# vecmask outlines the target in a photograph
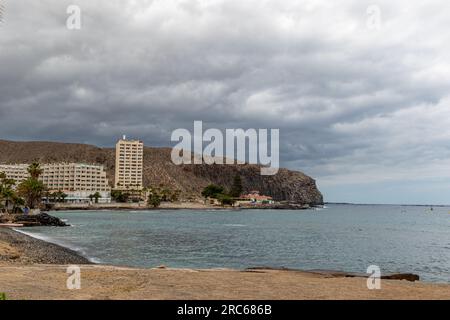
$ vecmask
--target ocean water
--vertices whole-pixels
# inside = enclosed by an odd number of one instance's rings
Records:
[[[118,265],[149,267],[162,265],[181,268],[214,268],[281,267],[303,269],[326,269],[365,273],[369,265],[378,265],[382,273],[399,272],[418,273],[423,281],[450,283],[450,207],[436,207],[431,211],[429,207],[401,206],[346,205],[329,205],[324,209],[291,211],[285,210],[248,210],[234,211],[230,210],[204,211],[187,210],[135,211],[84,211],[58,212],[54,214],[73,225],[67,228],[43,227],[24,229],[26,233],[76,250],[96,262]]]

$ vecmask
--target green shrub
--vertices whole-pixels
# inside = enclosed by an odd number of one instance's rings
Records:
[[[235,201],[231,196],[224,194],[221,194],[217,195],[217,197],[218,201],[219,200],[222,205],[232,205],[236,202]]]
[[[208,197],[213,198],[218,198],[218,195],[223,194],[224,190],[224,187],[212,184],[211,184],[204,188],[204,189],[201,194],[202,194],[203,197],[208,198]]]

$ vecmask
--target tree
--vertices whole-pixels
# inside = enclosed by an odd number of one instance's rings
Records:
[[[93,196],[94,200],[95,198],[95,203],[98,204],[99,200],[99,198],[102,198],[101,194],[98,192],[96,192]]]
[[[237,198],[241,196],[243,189],[241,176],[238,174],[236,174],[233,180],[233,184],[232,187],[230,191],[230,196],[233,197]]]
[[[123,193],[122,191],[118,190],[115,190],[111,191],[111,196],[113,200],[119,203],[124,203],[128,202],[129,197],[128,193]]]
[[[175,202],[179,201],[179,199],[181,192],[180,190],[175,190],[175,192],[174,190],[170,196],[170,200],[171,202]]]
[[[202,194],[203,197],[208,198],[217,198],[218,195],[223,194],[224,190],[225,189],[221,186],[211,184],[204,188],[204,189],[201,194]]]
[[[15,184],[15,180],[11,179],[8,179],[4,173],[0,172],[0,204],[4,203],[4,205],[6,212],[8,212],[10,204],[13,203],[13,204],[17,202],[18,197],[16,193],[13,188]]]
[[[43,183],[36,179],[30,177],[22,182],[17,188],[18,194],[24,198],[28,207],[32,209],[36,207],[40,203],[42,199],[42,195],[46,189]]]
[[[158,193],[154,192],[153,192],[149,195],[148,200],[148,204],[154,207],[155,208],[160,206],[162,198],[161,197]]]
[[[167,188],[163,188],[160,193],[161,198],[162,202],[163,200],[164,202],[169,201],[171,195],[171,191]]]
[[[30,177],[22,182],[17,188],[18,194],[24,198],[28,207],[32,209],[39,205],[42,200],[42,196],[46,190],[45,185],[39,180],[39,176],[41,175],[43,171],[40,167],[39,163],[33,162],[27,169],[30,175]]]
[[[66,199],[68,195],[63,192],[63,191],[60,190],[51,194],[52,200],[55,202],[60,202],[64,203],[65,201],[65,197]]]
[[[5,202],[5,208],[7,212],[11,202],[12,202],[15,196],[15,192],[10,188],[5,188],[7,189],[3,189],[1,195],[2,200]]]
[[[26,204],[25,203],[24,199],[23,199],[17,195],[16,195],[12,198],[13,210],[12,208],[12,213],[16,213],[17,212],[22,213],[22,210],[19,208],[22,207]]]
[[[33,162],[28,168],[27,170],[30,175],[30,177],[34,179],[38,179],[39,177],[43,172],[43,171],[41,168],[39,163],[37,162]]]
[[[232,205],[236,202],[235,201],[231,196],[224,194],[219,194],[218,196],[217,194],[217,199],[218,199],[222,206],[227,205]]]

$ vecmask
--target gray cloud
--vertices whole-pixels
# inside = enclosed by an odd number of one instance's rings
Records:
[[[374,186],[395,185],[395,192],[402,201],[408,202],[408,192],[429,184],[436,179],[450,179],[449,143],[450,133],[450,61],[449,4],[445,1],[378,1],[382,22],[379,30],[371,30],[366,27],[368,1],[345,0],[338,3],[327,1],[87,1],[4,1],[3,23],[0,28],[0,137],[4,139],[77,141],[109,146],[123,133],[141,138],[149,145],[170,146],[170,132],[177,127],[192,128],[193,120],[203,120],[206,126],[222,128],[280,128],[282,165],[302,170],[316,178],[328,201],[391,201],[391,196],[374,194]],[[82,11],[82,30],[72,31],[65,28],[68,4],[78,4]],[[416,190],[410,202],[449,202],[444,190],[431,196],[424,191],[422,199]]]

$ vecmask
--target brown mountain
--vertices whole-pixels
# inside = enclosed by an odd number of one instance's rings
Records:
[[[244,191],[258,190],[262,193],[271,196],[276,200],[284,200],[302,204],[318,205],[323,203],[323,198],[313,179],[300,172],[282,169],[274,176],[260,176],[260,166],[254,165],[174,165],[171,161],[170,156],[171,148],[158,148],[144,147],[144,186],[157,186],[161,185],[180,190],[183,198],[200,198],[200,192],[207,185],[211,183],[219,184],[229,188],[235,175],[239,173],[242,178]],[[82,162],[104,164],[111,184],[114,178],[114,160],[115,154],[113,148],[100,148],[92,145],[50,142],[16,142],[0,140],[0,163],[30,163],[36,160],[42,163],[57,162]]]

